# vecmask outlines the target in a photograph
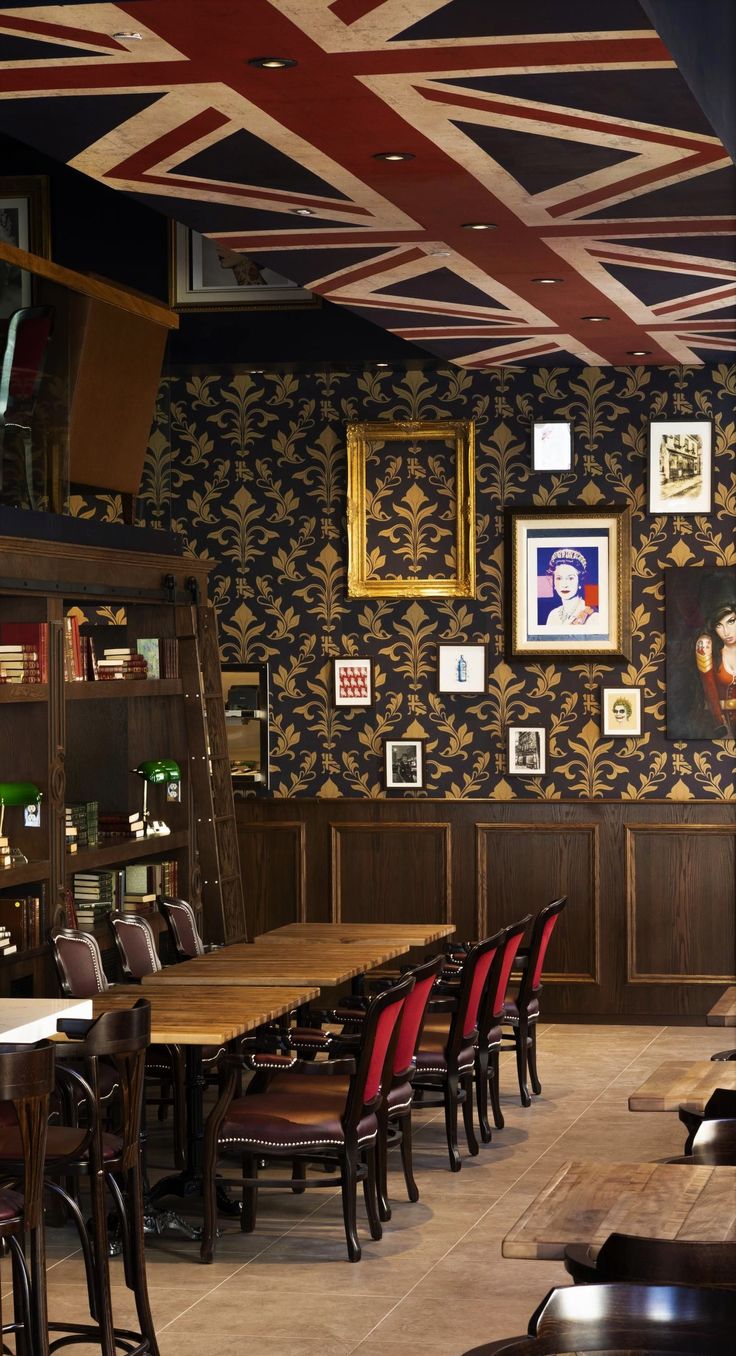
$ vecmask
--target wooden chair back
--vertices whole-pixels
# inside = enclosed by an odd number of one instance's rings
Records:
[[[393,1077],[396,1082],[403,1081],[410,1075],[415,1054],[418,1049],[430,999],[434,985],[444,963],[444,957],[439,955],[408,971],[405,978],[412,978],[414,982],[413,988],[406,997],[402,1011],[395,1048],[393,1066]]]
[[[149,922],[144,918],[133,916],[113,916],[110,921],[118,954],[125,979],[134,982],[139,981],[143,976],[160,972],[163,967],[158,954],[154,932]]]
[[[181,960],[190,959],[205,953],[205,946],[197,927],[194,911],[187,901],[177,898],[161,896],[158,901],[158,906],[165,919],[177,958]]]
[[[377,1106],[382,1093],[386,1091],[391,1077],[399,1021],[405,1000],[414,987],[414,978],[407,976],[390,988],[376,995],[367,1008],[362,1027],[360,1045],[355,1057],[356,1069],[351,1077],[342,1122],[347,1139],[356,1133],[359,1121],[364,1114]]]
[[[99,945],[91,934],[77,929],[64,928],[52,931],[50,937],[52,953],[61,989],[65,996],[82,998],[94,996],[109,989],[110,985],[105,974]]]
[[[701,1241],[697,1240],[650,1238],[613,1232],[602,1246],[595,1260],[595,1280],[602,1282],[641,1282],[654,1284],[736,1288],[736,1241]]]
[[[534,919],[527,958],[527,965],[522,975],[517,1003],[521,1012],[541,988],[541,977],[549,944],[560,915],[567,905],[567,897],[562,897],[553,901],[541,909]]]

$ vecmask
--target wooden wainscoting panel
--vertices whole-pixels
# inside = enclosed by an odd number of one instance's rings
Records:
[[[245,823],[240,819],[237,828],[248,934],[249,940],[263,932],[293,922],[306,921],[306,825],[299,821],[275,820],[258,823]]]
[[[626,826],[626,875],[628,982],[634,984],[711,984],[733,980],[736,957],[736,826],[708,823],[692,824],[652,823]]]
[[[534,913],[551,900],[565,894],[569,901],[551,940],[544,981],[599,984],[600,980],[599,946],[600,930],[599,833],[597,824],[587,822],[544,824],[538,822],[476,823],[477,936],[485,936],[527,914]]]
[[[451,851],[451,827],[449,823],[375,822],[330,822],[331,846],[331,915],[334,922],[452,922]]]

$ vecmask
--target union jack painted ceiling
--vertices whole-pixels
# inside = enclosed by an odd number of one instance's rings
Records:
[[[732,359],[736,344],[736,170],[637,0],[238,0],[136,0],[120,4],[0,5],[0,129],[110,186],[145,202],[446,360],[477,370],[500,364],[627,364],[636,349],[648,352],[635,361],[688,364]],[[270,71],[248,63],[262,56],[290,57],[296,65]],[[394,163],[373,157],[385,151],[409,152],[414,158]],[[471,231],[467,223],[492,223],[495,230]]]

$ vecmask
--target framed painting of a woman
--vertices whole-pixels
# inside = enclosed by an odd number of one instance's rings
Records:
[[[628,561],[630,527],[628,510],[614,508],[599,511],[575,510],[560,512],[515,511],[509,515],[508,532],[511,607],[510,612],[510,650],[513,655],[603,656],[628,657],[630,638],[630,591]]]
[[[667,738],[682,740],[736,738],[736,567],[711,568],[675,568],[667,571],[665,577],[666,623]]]

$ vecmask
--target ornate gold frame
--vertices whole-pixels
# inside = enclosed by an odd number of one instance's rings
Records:
[[[467,420],[448,420],[391,422],[387,420],[347,424],[348,475],[347,480],[348,559],[348,597],[472,597],[475,593],[475,492],[474,469],[474,423]],[[455,577],[420,576],[383,578],[367,571],[367,521],[368,499],[366,476],[367,461],[374,443],[405,443],[416,439],[446,441],[449,436],[454,440],[455,462],[455,489],[454,542],[457,567]]]

